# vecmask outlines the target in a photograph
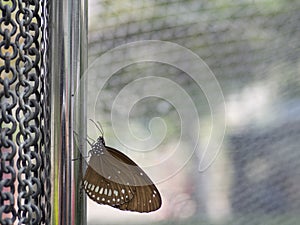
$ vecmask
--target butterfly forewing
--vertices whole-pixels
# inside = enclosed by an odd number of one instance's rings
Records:
[[[129,186],[122,185],[118,183],[113,182],[103,177],[96,172],[93,168],[89,166],[87,169],[86,174],[83,180],[83,185],[86,192],[90,198],[98,203],[103,204],[107,204],[113,206],[124,204],[126,202],[130,201],[133,197],[133,189]]]
[[[101,204],[106,204],[122,210],[126,210],[142,212],[148,212],[156,210],[161,207],[161,197],[156,187],[144,171],[133,161],[128,157],[119,151],[115,149],[105,146],[103,138],[101,136],[92,147],[91,153],[92,153],[86,173],[83,182],[84,188],[91,199]]]

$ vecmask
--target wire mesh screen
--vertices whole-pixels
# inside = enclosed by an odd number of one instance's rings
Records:
[[[300,81],[299,68],[300,6],[299,1],[261,0],[227,0],[205,1],[189,0],[185,1],[173,0],[142,1],[136,0],[114,1],[94,0],[90,2],[89,35],[89,61],[100,60],[92,66],[97,67],[104,54],[107,61],[103,68],[95,70],[98,77],[89,84],[88,89],[95,90],[93,96],[88,96],[88,106],[103,126],[106,134],[106,144],[122,150],[135,159],[147,171],[148,165],[157,165],[149,175],[158,185],[158,189],[162,192],[163,204],[161,209],[151,214],[143,215],[122,212],[89,202],[89,224],[123,224],[126,220],[133,224],[274,224],[283,225],[300,223],[300,154],[299,150],[300,118]],[[210,70],[216,79],[202,79],[200,84],[179,67],[153,61],[139,61],[113,71],[104,78],[105,69],[124,60],[121,52],[107,60],[107,53],[127,44],[133,47],[136,41],[155,40],[171,42],[189,50],[200,57]],[[181,150],[175,151],[176,145],[181,136],[180,130],[185,122],[189,128],[188,132],[191,137],[195,132],[199,120],[200,138],[196,147],[185,142]],[[149,146],[135,147],[137,141],[152,135],[165,138],[154,151],[154,158],[141,151]],[[205,142],[212,130],[223,130],[222,117],[226,118],[226,128],[221,147],[215,146],[207,150]],[[189,99],[179,97],[182,89],[188,94],[197,112],[197,119],[190,114],[187,120],[180,113],[181,107],[187,103]],[[222,104],[226,104],[226,113],[211,113],[209,97],[217,102],[214,106],[220,109]],[[212,87],[217,80],[225,99],[216,99],[218,90],[214,89],[210,92],[205,92],[205,88]],[[220,151],[209,166],[202,166],[210,153],[215,151],[214,147]],[[183,64],[193,66],[185,57],[180,57],[171,51],[167,59],[177,58],[177,63],[181,59]],[[165,84],[166,79],[176,84],[178,88],[169,94],[170,88]],[[195,148],[195,152],[187,162],[182,160],[188,150]],[[164,126],[155,125],[157,121],[152,119],[158,117],[164,120],[164,125],[169,129],[164,133]],[[148,55],[153,54],[150,42],[145,42],[145,49],[149,46]],[[179,106],[170,103],[172,99],[179,99]],[[130,129],[121,126],[124,120],[129,123]],[[177,171],[181,168],[175,175],[168,177],[169,171]],[[125,135],[134,135],[138,137],[133,141]],[[136,50],[128,58],[141,54]],[[150,86],[156,92],[147,95]],[[123,96],[123,107],[118,107]],[[182,110],[189,113],[190,107]],[[158,77],[164,79],[156,83]],[[166,161],[171,155],[173,160]],[[210,142],[218,142],[215,138]]]
[[[0,1],[0,8],[1,13],[0,24],[0,126],[1,130],[0,145],[0,156],[1,160],[0,175],[0,224],[50,224],[50,194],[51,190],[50,179],[50,111],[48,61],[48,19],[47,1],[30,0],[12,1]]]

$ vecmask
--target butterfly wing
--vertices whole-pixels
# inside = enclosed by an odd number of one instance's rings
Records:
[[[134,193],[133,198],[123,204],[117,205],[116,207],[122,210],[126,210],[142,212],[147,212],[154,211],[160,208],[162,203],[160,194],[158,190],[146,173],[133,161],[128,157],[124,154],[117,150],[109,147],[106,147],[109,152],[116,158],[122,160],[123,163],[117,165],[122,165],[123,172],[124,172],[132,177],[129,181]]]
[[[100,204],[107,204],[115,207],[116,206],[123,204],[129,201],[133,198],[133,189],[128,186],[118,184],[107,179],[106,179],[98,174],[93,168],[89,166],[87,169],[86,174],[83,180],[83,185],[86,192],[90,198]]]
[[[97,170],[99,163],[99,157],[95,156],[92,156],[89,163],[87,170],[83,179],[83,186],[88,196],[93,200],[100,204],[105,204],[113,206],[121,205],[129,201],[133,198],[133,190],[130,186],[115,182],[110,179],[105,177],[101,171]],[[93,166],[97,163],[97,167]]]
[[[156,187],[147,175],[137,164],[124,154],[117,150],[116,149],[105,146],[104,151],[98,155],[92,155],[89,164],[83,183],[85,190],[90,198],[100,204],[106,204],[122,210],[127,210],[141,212],[147,212],[154,211],[160,208],[161,204],[161,197]]]

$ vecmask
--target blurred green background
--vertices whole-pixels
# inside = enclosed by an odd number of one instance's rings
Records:
[[[201,144],[212,128],[210,107],[205,94],[189,75],[177,68],[153,62],[134,64],[115,72],[104,85],[101,94],[95,91],[95,96],[89,96],[89,107],[97,112],[97,118],[104,127],[106,143],[123,151],[137,161],[147,172],[147,166],[151,166],[149,175],[157,182],[163,198],[163,206],[159,211],[148,214],[124,212],[90,202],[88,214],[89,224],[239,224],[247,225],[258,224],[300,224],[300,135],[300,12],[300,2],[296,0],[214,0],[207,1],[187,0],[116,0],[112,1],[90,0],[89,5],[89,62],[91,63],[106,52],[123,44],[145,40],[159,40],[173,42],[189,49],[196,54],[207,64],[219,83],[223,93],[226,106],[226,133],[218,156],[209,168],[203,171],[199,170],[203,146]],[[186,143],[186,148],[174,153],[172,150],[181,136],[180,116],[177,109],[165,99],[161,99],[150,96],[139,101],[130,111],[128,119],[133,134],[142,139],[151,134],[148,125],[152,118],[159,117],[163,120],[167,130],[163,140],[150,156],[138,151],[132,151],[130,138],[124,144],[115,136],[111,120],[112,107],[115,99],[124,87],[137,79],[148,76],[164,77],[173,81],[186,91],[196,106],[200,123],[200,140],[196,151],[187,162],[182,159],[186,157],[186,149],[194,147]],[[92,80],[89,88],[96,90],[105,80]],[[194,117],[189,120],[191,136],[195,130],[194,125],[199,126]],[[155,165],[172,154],[176,156],[155,169]],[[218,119],[225,115],[216,114],[214,118],[213,129],[218,129]],[[145,87],[141,87],[131,95],[141,96]],[[117,128],[124,136],[131,135],[124,127]],[[162,131],[154,126],[153,130],[158,137]],[[202,84],[210,87],[212,81],[208,80]],[[98,104],[94,105],[95,99],[99,94]],[[180,168],[175,175],[171,172]],[[158,90],[165,89],[158,85]],[[165,172],[166,179],[161,179]]]

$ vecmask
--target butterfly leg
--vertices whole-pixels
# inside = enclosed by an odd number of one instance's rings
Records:
[[[94,142],[95,144],[95,140],[91,138],[88,136],[86,136],[88,137],[83,139],[86,140],[90,146],[91,148],[93,144]],[[79,134],[75,131],[73,131],[76,136],[79,137]],[[89,142],[92,141],[93,143]]]

